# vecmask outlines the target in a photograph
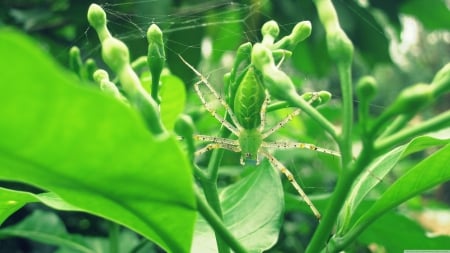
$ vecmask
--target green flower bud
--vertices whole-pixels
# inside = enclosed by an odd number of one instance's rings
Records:
[[[433,101],[433,90],[431,86],[423,83],[420,83],[413,86],[409,87],[405,89],[401,92],[393,103],[386,109],[385,114],[389,115],[406,114],[414,114],[422,108],[429,103]]]
[[[147,32],[147,39],[149,44],[148,49],[148,54],[147,61],[149,65],[152,76],[160,76],[162,70],[164,66],[165,60],[165,54],[163,41],[162,32],[156,24],[152,24],[149,28]]]
[[[270,94],[274,97],[280,100],[290,101],[294,98],[298,96],[294,85],[289,77],[282,71],[278,69],[275,65],[273,57],[269,49],[260,43],[256,43],[253,48],[251,57],[252,63],[255,67],[261,74],[263,77],[263,81]]]
[[[358,82],[356,86],[356,91],[357,97],[361,100],[365,100],[368,102],[372,100],[376,94],[377,92],[377,84],[375,79],[371,76],[366,76],[361,78]]]
[[[327,32],[326,40],[329,54],[332,60],[341,63],[345,64],[349,66],[352,62],[354,49],[352,43],[343,30],[339,27],[331,32]]]
[[[226,78],[224,87],[226,92],[227,92],[227,100],[228,104],[232,107],[234,102],[234,97],[237,89],[239,85],[239,81],[236,76],[238,71],[239,70],[242,63],[246,62],[247,66],[249,61],[252,49],[252,45],[250,42],[246,42],[248,43],[241,44],[238,49],[236,55],[234,63],[230,73],[228,73],[228,77],[223,77]]]
[[[82,62],[80,54],[80,51],[78,47],[75,46],[71,48],[69,54],[69,65],[70,69],[76,73],[81,78]]]
[[[105,70],[101,69],[100,69],[96,71],[95,71],[93,75],[93,78],[96,83],[100,84],[102,80],[109,80],[109,75]]]
[[[302,21],[295,25],[290,35],[289,36],[294,47],[300,42],[304,40],[310,36],[312,30],[312,26],[310,22],[311,21]]]
[[[191,118],[187,115],[181,114],[183,115],[180,115],[175,123],[174,127],[174,131],[186,141],[188,153],[191,160],[195,160],[195,143],[193,137],[195,130],[195,126]]]
[[[103,41],[102,46],[102,57],[104,61],[111,69],[117,73],[121,71],[129,62],[129,51],[127,46],[121,41],[115,38],[111,37]]]
[[[96,63],[92,58],[88,58],[85,63],[85,67],[87,78],[87,79],[92,81],[93,79],[93,75],[94,73],[98,68]]]
[[[433,88],[433,92],[434,96],[438,96],[442,94],[446,93],[450,91],[450,63],[447,63],[445,66],[438,71],[432,81],[431,86]]]
[[[106,26],[107,19],[106,18],[106,14],[103,9],[99,5],[95,4],[91,4],[89,7],[87,17],[89,23],[94,29],[98,29],[102,27]]]
[[[299,43],[309,37],[311,33],[312,29],[311,23],[308,21],[302,21],[295,25],[290,35],[284,37],[277,42],[275,43],[274,48],[277,49],[284,49],[290,51],[294,50],[298,43]]]
[[[106,38],[111,37],[111,35],[107,29],[106,25],[107,23],[106,14],[102,8],[99,5],[95,4],[91,4],[88,10],[87,18],[89,23],[96,31],[98,35],[101,42],[105,40]]]
[[[263,34],[263,39],[262,43],[266,45],[271,45],[275,42],[274,41],[278,36],[280,31],[277,22],[273,20],[267,22],[262,26],[261,30],[262,36]]]
[[[320,102],[322,103],[320,104],[324,104],[331,100],[332,94],[330,92],[326,91],[319,91],[318,93]]]
[[[105,93],[110,95],[114,97],[123,103],[128,105],[128,101],[127,100],[120,92],[114,83],[109,80],[109,76],[107,72],[105,70],[99,69],[93,73],[93,80],[97,83],[98,83],[101,90]]]
[[[152,88],[151,90],[153,99],[158,103],[159,99],[158,95],[160,78],[165,62],[165,54],[163,40],[162,32],[156,24],[152,24],[149,28],[147,32],[147,39],[149,44],[148,47],[148,53],[147,60],[150,70],[152,78]]]
[[[184,138],[189,139],[187,138],[192,138],[195,132],[195,126],[190,116],[189,116],[185,114],[181,114],[176,121],[174,127],[174,129],[176,133]]]
[[[314,107],[325,104],[326,103],[330,100],[332,96],[330,92],[326,91],[321,91],[317,92],[307,92],[301,95],[301,96],[305,101],[309,101],[313,99],[316,95],[317,96],[313,102],[310,104]]]

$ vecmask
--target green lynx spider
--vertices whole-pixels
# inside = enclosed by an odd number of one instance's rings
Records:
[[[250,75],[245,75],[241,83],[249,81],[256,84],[251,86],[245,91],[243,96],[248,98],[235,102],[235,107],[240,106],[241,110],[247,110],[244,116],[237,115],[226,102],[214,89],[207,79],[191,65],[180,56],[181,60],[197,75],[200,80],[194,84],[194,88],[202,103],[208,112],[237,137],[237,139],[232,139],[203,135],[195,135],[193,139],[210,143],[195,152],[196,156],[203,154],[211,150],[219,148],[241,153],[240,163],[244,166],[247,162],[259,164],[261,155],[266,157],[273,167],[277,169],[286,176],[289,181],[311,209],[315,216],[320,220],[320,213],[303,190],[295,180],[293,174],[279,161],[269,152],[269,149],[290,149],[294,148],[307,149],[336,156],[341,156],[338,152],[316,146],[308,143],[270,142],[263,141],[269,136],[281,128],[301,112],[299,108],[295,110],[274,126],[265,131],[265,120],[267,107],[270,102],[270,97],[268,92],[262,85],[258,85],[259,82],[255,79],[254,69],[251,65],[247,71]],[[224,107],[232,122],[228,122],[213,109],[205,98],[199,86],[202,82],[211,93],[220,103]],[[262,93],[261,106],[254,112],[248,112],[258,103],[255,97],[257,93]],[[308,102],[311,104],[319,98],[318,93],[314,92]],[[246,76],[250,79],[246,81]]]

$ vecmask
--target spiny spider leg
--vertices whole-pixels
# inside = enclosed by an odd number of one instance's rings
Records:
[[[335,151],[319,147],[313,144],[306,143],[302,143],[276,142],[264,142],[260,145],[265,148],[284,149],[292,149],[296,148],[301,149],[307,149],[318,152],[324,153],[335,156],[340,157],[340,153]]]
[[[194,83],[194,89],[199,97],[202,103],[208,112],[210,112],[213,117],[215,118],[223,125],[234,134],[238,136],[240,131],[235,127],[227,121],[214,110],[209,104],[206,100],[201,91],[198,84],[203,82],[201,81],[198,82]]]
[[[258,131],[261,132],[264,130],[265,126],[266,117],[266,113],[267,107],[270,102],[270,96],[267,90],[265,92],[265,99],[263,103],[261,108],[260,115],[261,122],[259,128],[258,126]],[[264,137],[263,138],[264,140]]]
[[[321,217],[320,213],[311,201],[307,196],[306,194],[296,181],[292,173],[280,162],[273,156],[267,152],[265,151],[261,151],[262,154],[268,158],[273,167],[277,169],[286,176],[289,181],[297,191],[299,194],[310,208],[319,221]]]
[[[201,155],[211,150],[216,149],[226,149],[237,153],[241,152],[240,146],[227,143],[211,143],[196,151],[195,154],[197,156]]]
[[[209,83],[207,79],[191,65],[180,55],[179,54],[180,59],[200,78],[200,82],[197,82],[197,88],[199,83],[203,83],[214,96],[221,104],[226,110],[235,126],[240,131],[232,132],[238,136],[238,132],[239,132],[243,129],[238,122],[237,118],[236,117],[229,106],[225,101],[214,89]],[[196,92],[199,96],[203,97],[203,95],[200,91],[200,93]],[[204,97],[201,101],[205,101]]]
[[[301,109],[298,108],[289,114],[282,120],[277,124],[271,128],[266,132],[262,134],[262,138],[264,139],[266,138],[281,128],[294,118],[296,116],[300,114],[301,110]],[[318,94],[317,92],[313,92],[311,99],[310,99],[306,102],[310,104],[312,103],[319,98]]]
[[[194,135],[194,139],[199,141],[203,141],[210,142],[227,144],[231,145],[235,145],[235,146],[239,145],[239,142],[236,140],[224,138],[212,136],[204,135]]]

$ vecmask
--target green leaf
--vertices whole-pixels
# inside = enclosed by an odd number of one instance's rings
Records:
[[[185,86],[182,80],[175,75],[169,74],[163,72],[160,78],[161,87],[158,94],[161,98],[161,103],[160,108],[161,118],[164,125],[168,130],[173,130],[175,123],[179,116],[184,110],[185,105],[186,101],[186,91]],[[151,92],[151,75],[149,71],[144,71],[141,75],[140,79],[143,84],[144,88],[149,92]]]
[[[339,217],[341,226],[340,231],[344,231],[349,228],[350,220],[355,218],[354,214],[355,210],[361,202],[374,187],[394,168],[401,159],[408,155],[431,147],[448,143],[450,139],[440,139],[427,136],[422,136],[414,139],[404,145],[398,147],[377,159],[365,169],[365,173],[361,174],[355,182],[349,195],[347,198]]]
[[[437,30],[441,29],[446,30],[450,27],[450,10],[446,4],[447,3],[443,0],[426,1],[420,0],[408,0],[410,1],[405,1],[401,8],[402,13],[414,16],[429,30]]]
[[[377,218],[392,208],[412,197],[432,187],[450,180],[450,171],[446,165],[450,163],[450,145],[447,145],[431,155],[411,169],[388,188],[378,200],[370,207],[368,211],[364,213],[355,224],[355,225],[352,229],[359,226],[363,227],[370,223]]]
[[[5,228],[0,230],[0,239],[2,238],[14,236],[15,237],[22,237],[47,244],[65,247],[76,250],[76,252],[91,253],[97,253],[88,247],[81,236],[75,235],[70,235],[66,230],[63,223],[56,214],[39,210],[37,210],[18,224]]]
[[[224,219],[224,224],[249,252],[261,252],[270,248],[276,243],[281,225],[281,221],[283,213],[284,204],[283,190],[279,174],[271,166],[266,159],[260,166],[249,168],[252,172],[236,183],[224,189],[220,195]],[[198,216],[195,231],[192,252],[200,252],[204,253],[213,252],[217,252],[216,243],[214,233],[205,220]]]
[[[81,211],[80,209],[73,206],[63,200],[58,196],[52,192],[37,194],[21,191],[17,191],[4,188],[0,187],[0,225],[12,214],[26,204],[36,202],[41,202],[55,209],[61,210],[72,211]]]
[[[0,66],[3,70],[0,85],[0,118],[0,179],[27,183],[55,193],[69,203],[87,212],[109,219],[132,229],[171,252],[189,252],[195,218],[195,202],[191,172],[187,161],[174,138],[168,137],[155,139],[147,130],[140,116],[130,108],[92,88],[78,85],[73,75],[69,74],[59,67],[37,48],[34,42],[14,31],[3,29],[0,34],[2,60]]]
[[[161,77],[161,83],[162,83],[160,92],[161,98],[161,115],[162,121],[165,127],[170,130],[174,129],[175,122],[184,109],[186,101],[186,92],[184,84],[182,80],[175,76],[171,75],[163,74]]]
[[[109,242],[108,238],[98,237],[84,236],[68,233],[61,219],[55,214],[56,213],[37,210],[20,222],[14,225],[4,228],[0,230],[0,239],[10,237],[20,237],[39,242],[50,245],[58,246],[59,248],[57,252],[62,253],[74,252],[78,253],[82,252],[87,253],[106,253],[110,252],[109,247]],[[119,236],[119,252],[131,252],[131,250],[139,244],[139,240],[136,234],[128,230],[123,230]]]
[[[399,213],[393,212],[389,212],[368,227],[358,238],[359,241],[367,245],[375,243],[381,246],[385,249],[385,252],[402,252],[406,249],[422,250],[439,249],[446,249],[450,243],[450,237],[446,236],[434,236],[432,237],[428,235],[427,231],[413,220]],[[392,227],[394,223],[396,227]]]

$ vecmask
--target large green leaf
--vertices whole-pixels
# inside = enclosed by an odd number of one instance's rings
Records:
[[[4,188],[0,187],[0,225],[12,214],[26,204],[36,202],[41,202],[51,207],[59,210],[74,211],[81,211],[81,210],[69,204],[60,198],[55,194],[51,192],[36,194],[31,193],[22,191],[17,191]]]
[[[24,36],[10,30],[2,29],[0,33],[0,54],[2,58],[0,65],[2,72],[0,87],[0,179],[24,182],[53,192],[69,203],[87,212],[115,221],[136,231],[171,252],[189,252],[195,216],[195,202],[192,179],[188,164],[175,139],[171,137],[167,137],[155,139],[147,130],[142,120],[137,113],[130,108],[92,88],[79,86],[73,76],[65,72],[38,49],[35,43]]]
[[[422,250],[439,249],[446,249],[450,243],[450,236],[429,236],[427,231],[415,221],[399,213],[391,211],[384,215],[379,219],[368,227],[358,238],[359,241],[367,245],[375,243],[382,246],[385,250],[385,252],[402,252],[406,249]]]
[[[20,222],[14,225],[1,229],[0,230],[0,239],[11,237],[20,237],[32,240],[46,244],[59,246],[58,253],[106,253],[111,252],[108,238],[101,237],[83,236],[76,234],[72,234],[67,231],[61,219],[54,212],[46,212],[41,210],[37,210]],[[118,241],[119,252],[125,253],[130,252],[139,244],[139,239],[137,235],[128,230],[124,230],[119,235],[119,243]]]
[[[450,171],[447,166],[450,162],[450,145],[445,146],[412,168],[387,189],[381,196],[358,220],[353,228],[360,226],[365,226],[392,208],[412,197],[432,187],[450,180]]]
[[[349,195],[343,207],[343,210],[340,214],[340,230],[341,232],[348,228],[350,224],[350,219],[354,219],[354,214],[355,210],[361,202],[374,187],[394,168],[401,159],[410,154],[416,152],[435,146],[445,144],[450,141],[447,139],[440,139],[427,136],[422,136],[414,139],[404,145],[398,147],[377,159],[371,164],[368,167],[363,174],[361,174],[355,182]]]
[[[250,168],[253,172],[238,182],[224,189],[220,197],[222,205],[225,225],[249,252],[261,252],[270,248],[276,243],[281,224],[284,206],[283,190],[279,174],[270,165],[268,161],[264,161],[260,166]],[[216,242],[214,233],[205,220],[199,217],[196,224],[192,252],[212,253],[217,251]]]

